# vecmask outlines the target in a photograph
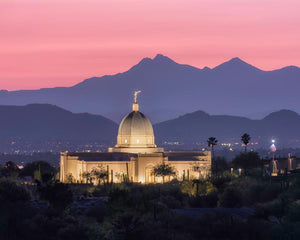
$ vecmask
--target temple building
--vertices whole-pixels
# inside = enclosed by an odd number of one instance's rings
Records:
[[[134,101],[131,112],[124,117],[119,126],[117,140],[117,144],[113,147],[108,149],[108,152],[62,152],[60,160],[60,182],[66,182],[73,181],[79,183],[84,183],[88,180],[84,176],[95,170],[107,171],[109,182],[120,182],[125,176],[127,180],[134,182],[149,183],[162,181],[161,177],[155,177],[153,173],[153,168],[163,163],[167,164],[173,167],[177,175],[166,179],[170,181],[173,177],[180,180],[185,179],[195,179],[210,174],[211,166],[211,155],[210,151],[187,151],[169,152],[155,145],[155,139],[152,125],[148,118],[143,113],[139,111],[139,106],[137,102],[137,96],[140,91],[134,93]]]

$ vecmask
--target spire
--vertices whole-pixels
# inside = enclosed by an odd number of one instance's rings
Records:
[[[134,111],[139,111],[139,106],[137,102],[137,98],[138,94],[142,91],[135,91],[134,94],[134,101],[132,109]]]

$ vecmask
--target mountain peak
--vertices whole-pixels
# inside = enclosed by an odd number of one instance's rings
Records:
[[[211,116],[207,113],[203,111],[199,110],[191,113],[188,113],[182,116],[179,117],[182,118],[192,118],[196,119],[203,118],[207,118]]]
[[[161,54],[157,54],[153,59],[153,62],[160,63],[175,63],[172,59],[168,58],[168,57]]]
[[[172,65],[176,65],[178,64],[171,59],[161,54],[158,54],[152,59],[148,57],[144,58],[136,65],[132,67],[129,71],[140,69],[148,69],[149,67],[152,68],[153,66],[162,65],[160,66]]]
[[[274,112],[271,113],[264,118],[264,120],[281,120],[279,119],[283,120],[299,118],[300,117],[299,114],[294,111],[285,109],[284,109]]]
[[[206,66],[201,70],[208,71],[212,69]]]
[[[158,53],[158,55],[157,53],[153,60],[155,59],[164,58],[169,58],[167,57],[162,54]]]
[[[238,57],[235,57],[231,59],[227,62],[229,62],[237,64],[243,63],[242,64],[246,63],[247,65],[247,63]]]
[[[230,70],[247,71],[261,71],[261,70],[248,63],[237,57],[235,57],[231,59],[230,60],[223,63],[214,68],[214,70]]]

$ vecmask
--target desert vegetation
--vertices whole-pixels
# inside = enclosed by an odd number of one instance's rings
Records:
[[[300,175],[283,176],[275,181],[266,176],[262,176],[258,154],[251,152],[243,152],[231,162],[227,162],[223,157],[214,158],[211,177],[179,181],[175,178],[169,182],[145,185],[132,183],[128,181],[116,184],[106,183],[104,174],[100,171],[96,173],[99,185],[85,184],[62,184],[57,181],[57,170],[43,162],[30,163],[20,170],[14,163],[10,162],[1,167],[0,194],[0,239],[41,239],[45,240],[64,239],[201,239],[298,239],[300,235],[300,202]],[[158,175],[163,176],[175,174],[166,166],[157,166],[153,171]],[[32,184],[21,180],[25,176],[31,176],[33,180]],[[236,168],[242,168],[241,173]]]

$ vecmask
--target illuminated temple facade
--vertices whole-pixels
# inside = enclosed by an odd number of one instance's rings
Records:
[[[117,140],[117,144],[113,147],[108,149],[108,152],[62,152],[60,162],[60,182],[68,182],[71,178],[74,182],[81,183],[85,183],[86,181],[84,174],[91,172],[98,169],[107,171],[109,182],[121,182],[125,175],[127,180],[134,182],[149,183],[162,181],[161,177],[154,177],[153,172],[153,168],[158,165],[165,163],[172,166],[176,172],[176,176],[164,178],[168,181],[175,177],[180,180],[187,179],[195,179],[210,174],[211,166],[211,153],[208,151],[189,151],[165,152],[164,149],[156,146],[152,124],[146,116],[139,111],[139,106],[137,102],[137,94],[140,92],[135,92],[135,97],[131,112],[124,117],[119,126]]]

